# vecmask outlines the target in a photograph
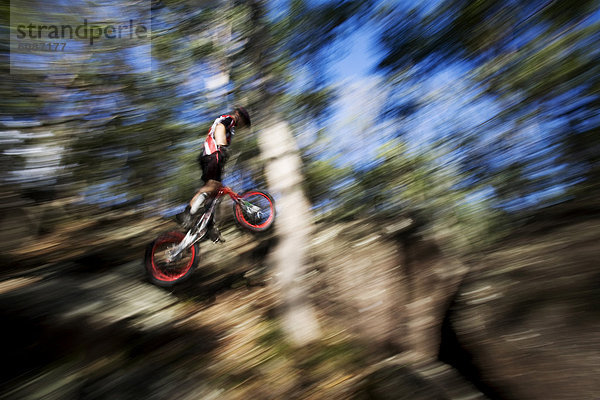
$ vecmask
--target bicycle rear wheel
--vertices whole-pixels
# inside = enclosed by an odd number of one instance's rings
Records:
[[[253,232],[260,232],[268,230],[273,224],[275,217],[275,203],[271,195],[265,192],[257,190],[251,190],[240,195],[240,198],[251,205],[257,207],[258,212],[252,212],[246,209],[237,203],[234,203],[233,208],[234,217],[237,223],[242,227]]]
[[[189,277],[197,265],[199,260],[199,249],[197,243],[186,249],[174,260],[168,260],[170,251],[176,247],[186,235],[177,231],[171,231],[161,235],[155,240],[148,245],[145,257],[145,266],[148,278],[153,284],[164,287],[169,287],[181,282]]]

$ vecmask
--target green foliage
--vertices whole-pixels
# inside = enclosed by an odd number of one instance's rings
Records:
[[[342,168],[336,167],[332,160],[317,159],[313,160],[305,159],[304,162],[305,190],[313,205],[321,202],[334,201],[331,194],[335,193],[337,187],[343,184],[351,176],[352,170],[348,167]]]
[[[468,71],[462,79],[468,89],[478,92],[472,100],[497,103],[499,111],[491,111],[488,120],[478,125],[446,126],[437,129],[435,147],[421,147],[415,152],[398,154],[404,161],[398,162],[384,154],[379,168],[393,172],[393,180],[400,188],[402,204],[420,203],[433,225],[452,221],[473,231],[472,237],[477,239],[477,233],[491,237],[502,236],[523,208],[531,210],[568,199],[594,197],[598,189],[598,149],[599,52],[589,50],[599,48],[598,4],[593,1],[508,3],[495,0],[471,1],[449,0],[433,6],[419,5],[412,8],[379,8],[376,15],[382,20],[381,41],[386,53],[379,66],[386,74],[388,84],[401,93],[435,78],[441,70],[457,68]],[[392,99],[388,107],[400,125],[436,102],[435,98],[415,95],[413,99]],[[378,180],[385,176],[376,169],[365,175],[365,179]],[[376,185],[374,191],[381,191],[381,185]]]
[[[572,197],[592,197],[600,193],[600,140],[598,116],[600,82],[599,24],[589,17],[599,9],[593,1],[507,3],[496,0],[467,1],[450,0],[434,5],[391,5],[385,2],[343,1],[313,2],[298,0],[283,4],[273,13],[266,1],[193,3],[185,0],[170,0],[155,4],[152,44],[153,73],[134,73],[124,51],[114,50],[105,55],[94,54],[87,66],[69,76],[12,75],[0,83],[0,118],[15,125],[4,125],[0,147],[0,163],[4,168],[3,190],[24,193],[31,187],[59,188],[62,196],[88,194],[88,200],[102,202],[128,201],[140,205],[160,201],[165,208],[187,199],[200,182],[196,157],[212,117],[238,103],[246,105],[258,127],[273,113],[293,123],[297,132],[317,131],[314,142],[302,148],[305,189],[320,217],[334,220],[364,217],[393,221],[399,214],[417,212],[425,216],[432,231],[458,231],[469,244],[489,235],[516,205],[538,207]],[[395,134],[368,131],[381,145],[377,156],[362,165],[350,165],[341,157],[325,156],[338,146],[325,118],[339,93],[326,79],[326,64],[338,51],[332,43],[366,23],[379,30],[385,54],[380,64],[390,95],[385,115],[395,122]],[[498,104],[484,123],[470,124],[460,118],[431,127],[434,136],[415,146],[402,132],[409,132],[415,115],[423,116],[448,101],[439,90],[418,90],[446,68],[458,76],[473,104]],[[227,174],[238,183],[264,184],[263,165],[255,132],[240,132],[233,143],[233,157]],[[51,178],[35,176],[40,162],[31,154],[41,148],[54,169]],[[0,22],[8,26],[8,8],[1,6]]]
[[[201,147],[203,137],[212,119],[236,103],[246,105],[260,127],[261,115],[278,112],[299,123],[311,117],[318,118],[328,107],[336,94],[321,81],[311,83],[302,91],[292,90],[296,70],[300,64],[312,71],[324,65],[318,53],[342,32],[342,26],[367,5],[360,2],[331,2],[315,6],[298,2],[289,5],[289,12],[282,18],[269,18],[268,3],[263,1],[195,3],[184,0],[168,0],[153,5],[152,51],[153,73],[133,73],[131,64],[122,49],[99,55],[71,76],[16,75],[0,83],[3,118],[33,120],[38,128],[19,126],[19,134],[29,138],[16,144],[24,149],[41,144],[59,145],[63,149],[59,157],[62,196],[85,194],[87,201],[109,204],[126,201],[138,205],[158,202],[165,208],[188,199],[200,182],[196,157]],[[245,183],[265,184],[256,134],[240,131],[233,143],[234,156],[228,170],[230,177]],[[14,151],[1,154],[0,162],[11,172],[28,168],[27,159]],[[77,10],[93,16],[94,4],[82,3]],[[35,139],[33,133],[45,129],[52,131],[53,137]],[[303,47],[296,47],[308,35],[322,40],[304,42]],[[19,190],[18,185],[39,184],[20,180],[13,188]],[[15,144],[7,143],[1,150],[15,149]],[[216,77],[226,77],[219,83],[210,83]],[[8,26],[8,8],[2,15]]]

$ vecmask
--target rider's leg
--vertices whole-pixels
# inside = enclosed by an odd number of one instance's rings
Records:
[[[218,190],[221,186],[221,182],[214,180],[208,180],[202,188],[201,187],[192,199],[184,211],[176,216],[176,220],[186,229],[192,226],[194,215],[201,209],[208,199],[215,195]]]
[[[199,157],[199,161],[202,172],[202,179],[205,183],[192,199],[184,212],[178,214],[177,219],[186,229],[191,226],[193,222],[193,215],[197,213],[207,201],[207,199],[216,194],[216,193],[221,186],[222,164],[219,163],[218,154],[214,153],[210,155],[203,155]]]
[[[220,182],[215,180],[209,179],[205,184],[196,194],[192,199],[189,204],[191,214],[195,214],[201,207],[205,203],[207,199],[215,195],[221,186]]]
[[[192,215],[200,208],[202,204],[206,204],[207,199],[213,197],[221,187],[222,185],[219,181],[213,180],[209,180],[204,187],[200,189],[196,195],[190,202],[190,215]],[[207,227],[207,232],[208,238],[214,242],[225,242],[220,233],[219,229],[215,226],[214,219],[214,214],[213,214],[209,223]]]

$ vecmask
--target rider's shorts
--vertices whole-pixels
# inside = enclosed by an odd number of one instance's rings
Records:
[[[199,159],[200,167],[202,170],[202,175],[201,179],[206,183],[209,180],[213,180],[221,182],[222,178],[222,174],[223,164],[222,160],[218,160],[220,156],[218,152],[208,155],[200,155]]]

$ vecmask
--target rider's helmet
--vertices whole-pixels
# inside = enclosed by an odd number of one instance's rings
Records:
[[[249,127],[251,126],[251,120],[248,112],[244,107],[240,106],[236,106],[234,110],[236,112],[242,117],[246,126]]]

